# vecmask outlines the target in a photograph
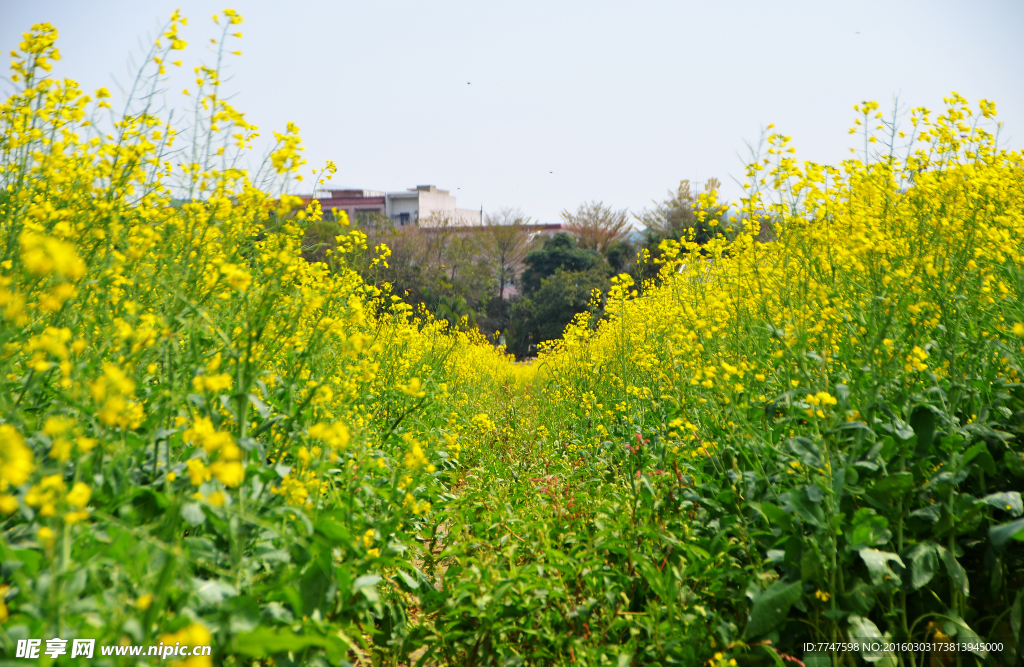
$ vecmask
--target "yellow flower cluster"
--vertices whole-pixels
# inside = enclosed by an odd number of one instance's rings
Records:
[[[529,385],[537,368],[515,365],[477,332],[456,331],[362,279],[352,266],[385,264],[391,251],[336,214],[342,229],[329,265],[304,260],[303,239],[311,225],[324,222],[321,204],[290,195],[305,160],[295,124],[276,134],[266,171],[254,175],[237,167],[259,130],[227,102],[219,69],[203,65],[194,68],[188,128],[180,131],[137,100],[126,101],[127,115],[110,119],[112,96],[105,88],[87,96],[74,82],[45,76],[58,55],[54,28],[42,23],[27,33],[14,65],[16,92],[0,105],[0,243],[9,250],[0,263],[0,515],[28,547],[77,569],[82,553],[95,553],[93,524],[112,525],[141,551],[164,548],[139,536],[181,536],[180,519],[188,519],[189,539],[220,530],[220,519],[269,524],[305,521],[307,513],[333,511],[369,488],[395,488],[395,493],[363,503],[350,531],[365,560],[378,558],[391,538],[366,529],[368,525],[415,526],[432,512],[444,485],[435,466],[471,465],[483,441],[510,433],[490,417],[492,391]],[[145,60],[139,80],[159,91],[183,48],[184,17],[175,11]],[[124,510],[127,490],[144,492],[182,509],[180,513]],[[214,42],[218,60],[242,17],[228,9],[216,16],[226,31]],[[193,624],[162,638],[166,642],[210,643],[203,625]],[[152,610],[162,596],[118,589],[116,599],[136,599],[134,612]],[[315,174],[318,183],[338,169],[330,162]],[[160,610],[158,623],[180,624]]]
[[[135,383],[121,367],[106,361],[103,365],[103,374],[90,384],[90,394],[98,408],[97,415],[101,422],[111,427],[134,428],[141,424],[145,416],[142,406],[134,399]]]
[[[410,433],[404,433],[402,439],[409,447],[404,459],[404,466],[411,470],[417,470],[423,467],[429,473],[435,472],[435,468],[428,460],[420,442],[414,438]]]
[[[229,487],[237,487],[244,481],[245,470],[241,460],[243,456],[232,435],[226,432],[217,430],[209,418],[202,417],[195,421],[192,426],[183,432],[183,440],[187,443],[199,445],[208,456],[217,455],[218,459],[207,467],[200,459],[190,459],[187,463],[192,484],[198,486],[212,477]]]
[[[32,485],[25,496],[25,504],[33,508],[37,508],[40,517],[51,517],[57,514],[59,505],[63,505],[66,511],[62,518],[66,524],[74,524],[90,516],[85,509],[91,497],[92,491],[87,485],[77,481],[69,492],[61,475],[51,475],[43,478],[38,484]]]
[[[212,641],[212,634],[202,623],[194,622],[173,633],[165,633],[160,636],[160,640],[164,645],[171,646],[181,645],[189,647],[210,646]],[[181,661],[171,661],[169,665],[182,665],[186,667],[212,667],[212,660],[210,656],[191,656]]]
[[[349,443],[351,438],[349,429],[345,424],[338,422],[331,424],[319,423],[312,426],[307,430],[310,437],[321,440],[333,449],[338,450],[344,449]]]
[[[33,452],[26,446],[23,436],[12,426],[8,424],[0,424],[0,493],[4,493],[0,500],[0,510],[7,514],[13,512],[17,507],[16,500],[13,508],[10,503],[14,498],[6,493],[11,486],[17,487],[25,483],[35,468]]]
[[[68,278],[75,280],[80,279],[85,273],[86,268],[84,263],[78,256],[74,245],[65,241],[31,232],[27,230],[20,235],[19,240],[21,248],[21,259],[24,267],[31,273],[37,276],[43,276],[55,273],[61,277]]]
[[[491,419],[487,413],[478,413],[471,418],[471,423],[481,430],[484,431],[495,431],[497,428],[495,424]]]
[[[415,515],[424,514],[430,511],[432,506],[430,502],[423,500],[417,500],[412,494],[407,493],[403,502],[403,506],[411,511]]]
[[[692,440],[695,452],[723,432],[734,438],[763,436],[751,428],[748,411],[774,400],[799,406],[808,419],[800,425],[812,435],[859,414],[854,405],[843,406],[835,386],[862,372],[877,378],[895,378],[908,392],[924,391],[949,374],[956,357],[948,323],[970,315],[978,338],[1004,349],[994,375],[1000,380],[1019,382],[1019,362],[1008,350],[1024,351],[1019,287],[1006,277],[1024,266],[1024,204],[1021,197],[1024,155],[996,146],[993,103],[980,101],[981,113],[972,113],[966,100],[953,93],[939,117],[922,108],[913,110],[904,158],[849,160],[835,168],[796,160],[790,137],[778,133],[768,136],[765,156],[748,166],[745,197],[731,210],[724,235],[701,246],[690,240],[662,242],[658,277],[644,285],[640,297],[628,275],[615,280],[607,300],[608,319],[595,325],[584,317],[569,326],[563,339],[545,346],[546,396],[553,427],[574,434],[577,440],[595,442],[614,434],[626,439],[639,427],[673,438]],[[858,113],[877,115],[877,104],[858,105]],[[710,196],[697,207],[707,210],[718,204]]]

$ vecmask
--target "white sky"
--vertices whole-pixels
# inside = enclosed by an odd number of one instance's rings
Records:
[[[726,198],[738,197],[746,141],[755,141],[768,122],[793,137],[799,158],[833,164],[849,156],[854,103],[875,98],[888,110],[895,94],[907,105],[941,109],[942,97],[955,90],[973,102],[982,97],[997,102],[1006,147],[1024,147],[1024,4],[1021,0],[925,1],[642,1],[633,2],[528,0],[514,2],[377,0],[360,2],[239,0],[232,6],[244,15],[242,57],[231,59],[233,102],[268,137],[292,120],[300,127],[310,167],[334,159],[340,170],[330,185],[393,191],[428,183],[452,191],[463,208],[518,206],[537,221],[556,222],[560,211],[593,199],[638,212],[684,179],[721,178]],[[203,44],[218,33],[209,16],[225,6],[197,0],[102,1],[0,0],[0,46],[6,54],[33,23],[47,21],[58,27],[62,57],[53,74],[77,79],[87,91],[128,79],[127,61],[177,6],[188,17],[186,66],[210,58]]]

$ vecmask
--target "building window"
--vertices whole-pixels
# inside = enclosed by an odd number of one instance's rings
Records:
[[[364,226],[371,225],[382,215],[382,211],[378,209],[361,209],[355,211],[355,219],[358,224]]]
[[[409,224],[410,220],[410,213],[406,212],[398,214],[399,225],[405,225]]]

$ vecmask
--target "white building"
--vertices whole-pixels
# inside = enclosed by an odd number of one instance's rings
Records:
[[[455,226],[476,226],[482,224],[482,210],[458,208],[455,197],[433,185],[421,185],[404,191],[386,192],[358,189],[325,190],[316,193],[326,217],[332,210],[345,211],[351,221],[358,222],[369,219],[376,215],[386,215],[397,225],[435,226],[446,223]],[[302,197],[307,203],[312,197]]]
[[[458,208],[454,197],[446,190],[441,190],[433,185],[420,185],[413,189],[387,193],[385,199],[385,214],[398,225],[413,224],[424,226],[433,226],[445,221],[454,226],[482,225],[482,210]]]

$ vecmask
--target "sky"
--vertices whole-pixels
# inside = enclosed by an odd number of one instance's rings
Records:
[[[231,6],[243,15],[241,57],[231,57],[226,73],[233,104],[268,137],[291,121],[300,126],[309,170],[333,159],[339,169],[329,186],[394,191],[431,183],[457,196],[459,206],[490,211],[516,206],[537,222],[557,222],[561,211],[594,200],[638,214],[684,180],[721,179],[726,200],[739,196],[748,150],[769,123],[792,137],[798,158],[832,165],[850,156],[855,103],[876,99],[884,109],[925,106],[936,112],[949,92],[996,101],[1005,148],[1024,149],[1024,2],[1017,0],[704,1],[571,2],[527,0],[512,2],[393,0],[350,2],[319,0],[239,0]],[[184,64],[211,63],[208,40],[219,33],[210,16],[225,6],[197,0],[146,1],[0,0],[0,48],[10,52],[33,23],[50,22],[59,30],[61,58],[52,75],[75,79],[88,91],[104,86],[114,92],[129,79],[129,56],[137,58],[176,7],[191,20],[180,36],[189,42]],[[182,98],[169,94],[168,106],[182,108]],[[10,94],[10,84],[0,81],[0,93]]]

